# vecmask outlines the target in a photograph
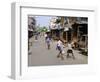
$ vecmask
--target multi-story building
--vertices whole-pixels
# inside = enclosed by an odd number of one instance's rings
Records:
[[[62,38],[63,30],[64,29],[61,24],[59,18],[60,17],[52,17],[52,19],[50,21],[50,26],[49,24],[50,27],[51,35],[53,39],[55,39]]]
[[[82,46],[86,47],[87,46],[88,38],[87,40],[88,32],[88,18],[84,17],[63,17],[63,22],[64,30],[63,37],[66,41],[66,42],[70,41],[73,42],[77,42],[77,44],[80,40],[82,45]]]
[[[33,37],[36,30],[36,21],[34,17],[35,16],[28,16],[28,50],[30,50],[30,46],[32,46],[32,41],[33,43],[32,38]]]
[[[50,26],[52,37],[57,38],[58,38],[60,37],[63,41],[67,42],[71,41],[72,42],[77,42],[77,44],[80,40],[82,42],[79,42],[83,45],[81,46],[87,46],[88,38],[87,40],[88,32],[88,18],[86,17],[69,17],[65,16],[67,17],[62,16],[58,16],[56,17],[51,19],[50,24]]]
[[[28,34],[29,38],[33,36],[33,35],[36,30],[36,21],[34,16],[29,16],[28,19]]]

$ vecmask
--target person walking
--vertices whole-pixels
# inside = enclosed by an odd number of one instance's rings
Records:
[[[50,49],[50,44],[51,40],[49,36],[46,37],[46,42],[48,50]]]
[[[64,59],[63,54],[64,56],[63,44],[61,40],[59,38],[57,42],[56,50],[60,51],[59,52],[57,56],[58,59],[60,56],[63,61]]]
[[[47,36],[46,32],[44,35],[45,41],[46,43]]]

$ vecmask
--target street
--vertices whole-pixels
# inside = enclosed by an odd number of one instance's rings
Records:
[[[80,55],[78,50],[74,50],[74,54],[75,58],[74,60],[71,56],[71,53],[69,58],[66,58],[67,47],[64,48],[65,53],[64,56],[64,60],[61,60],[61,58],[57,58],[57,56],[59,52],[60,51],[56,50],[56,43],[58,42],[54,41],[51,41],[50,49],[48,51],[45,41],[44,36],[38,36],[38,40],[34,40],[34,38],[31,39],[33,39],[33,43],[31,47],[30,45],[30,48],[31,54],[28,54],[28,66],[41,66],[56,65],[65,65],[80,64],[87,64],[88,62],[88,56],[85,56],[81,54]]]

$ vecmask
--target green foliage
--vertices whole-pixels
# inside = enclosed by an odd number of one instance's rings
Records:
[[[42,28],[42,32],[47,32],[47,28],[45,26],[43,27]]]
[[[43,26],[44,27],[38,27],[38,31],[41,32],[47,32],[48,28],[47,30],[47,27]]]

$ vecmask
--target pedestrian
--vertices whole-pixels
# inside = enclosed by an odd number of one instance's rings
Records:
[[[56,47],[56,50],[60,51],[59,52],[57,56],[58,59],[60,56],[63,61],[64,59],[63,54],[64,56],[63,44],[61,40],[62,39],[58,39]]]
[[[50,49],[50,44],[51,40],[49,36],[46,37],[46,42],[48,50]]]
[[[45,43],[46,42],[47,36],[46,32],[44,35],[45,39]]]
[[[75,58],[73,51],[71,42],[68,42],[68,48],[66,57],[68,58],[70,53],[71,54],[72,54],[74,60]]]

